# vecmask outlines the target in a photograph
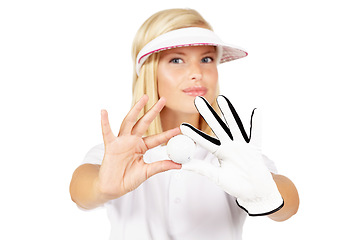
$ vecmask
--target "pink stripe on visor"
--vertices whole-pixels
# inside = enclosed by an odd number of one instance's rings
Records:
[[[150,55],[154,53],[162,51],[180,47],[197,46],[204,46],[208,45],[217,47],[219,58],[219,63],[222,63],[238,59],[247,56],[247,52],[236,46],[230,45],[225,43],[212,31],[207,29],[195,27],[188,28],[183,28],[168,32],[156,38],[151,41],[146,45],[141,50],[137,56],[136,67],[137,75],[139,75],[141,67]]]

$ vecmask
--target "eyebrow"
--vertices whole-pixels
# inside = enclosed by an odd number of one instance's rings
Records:
[[[164,53],[163,51],[164,55],[175,54],[184,56],[185,55],[187,54],[179,51],[168,52],[164,51]],[[214,54],[216,54],[216,50],[211,50],[201,53],[201,55]]]
[[[208,51],[203,53],[202,55],[213,54],[213,53],[216,54],[216,50],[210,50]]]
[[[165,52],[167,55],[170,54],[185,55],[187,55],[185,53],[181,52],[174,51],[172,52]]]

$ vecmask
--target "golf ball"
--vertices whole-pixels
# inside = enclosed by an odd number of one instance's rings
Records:
[[[177,163],[183,164],[190,161],[191,157],[192,156],[194,152],[196,147],[194,141],[190,138],[184,135],[178,135],[170,139],[167,145],[167,153],[170,159],[173,161]]]

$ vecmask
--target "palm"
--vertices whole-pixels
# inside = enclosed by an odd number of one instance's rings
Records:
[[[106,110],[102,112],[102,125],[105,148],[105,153],[102,165],[101,164],[99,175],[99,187],[101,191],[113,198],[119,197],[137,188],[144,181],[155,174],[171,169],[177,169],[181,168],[179,165],[169,160],[161,161],[148,164],[144,162],[143,155],[147,150],[166,142],[172,137],[180,132],[178,128],[156,135],[148,137],[142,137],[152,121],[161,110],[165,104],[165,100],[161,100],[138,121],[137,116],[146,103],[147,98],[143,97],[130,111],[122,123],[119,133],[117,137],[111,131]]]

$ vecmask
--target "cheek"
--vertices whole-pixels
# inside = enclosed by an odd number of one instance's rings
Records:
[[[159,76],[158,77],[158,90],[160,97],[164,95],[164,93],[165,95],[167,91],[170,87],[171,89],[171,81],[170,83],[169,78],[163,75]]]
[[[176,88],[176,83],[175,79],[169,76],[166,76],[166,77],[162,75],[163,76],[158,76],[158,83],[157,81],[158,87],[158,91],[159,97],[166,97],[167,99],[172,96],[175,92]]]
[[[218,80],[218,71],[216,66],[212,73],[213,77],[213,81],[215,85],[216,84],[217,86]]]
[[[159,97],[164,97],[164,93],[166,93],[166,89],[168,88],[168,84],[167,80],[168,78],[167,73],[161,65],[159,65],[158,71],[157,76],[158,74],[157,81],[157,85]]]
[[[218,72],[217,70],[213,70],[210,74],[208,80],[209,78],[209,82],[208,83],[212,90],[212,92],[216,92],[216,91],[218,88]]]
[[[178,89],[178,87],[181,81],[181,72],[172,70],[171,69],[162,67],[158,69],[157,85],[158,83],[158,92],[160,96],[170,96],[172,91],[173,92]]]

